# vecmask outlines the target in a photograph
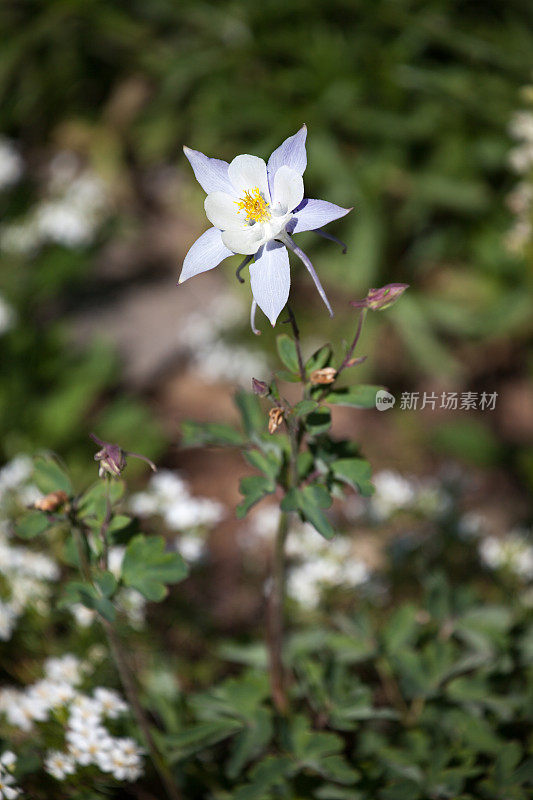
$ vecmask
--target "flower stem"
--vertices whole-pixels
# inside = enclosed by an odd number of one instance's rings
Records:
[[[295,316],[289,304],[286,306],[289,316],[289,321],[293,331],[297,355],[300,379],[304,387],[306,383],[306,373],[303,358],[301,347],[299,326],[298,328]]]
[[[360,337],[365,319],[366,317],[367,309],[363,308],[360,314],[357,327],[354,338],[344,359],[337,372],[337,377],[346,368],[350,365],[355,349]]]
[[[156,744],[150,729],[149,722],[139,700],[138,688],[129,667],[128,661],[118,634],[112,624],[101,618],[101,622],[104,628],[112,656],[118,672],[125,694],[132,709],[138,725],[141,731],[152,762],[164,786],[169,800],[181,800],[181,795],[175,783],[170,770],[163,758]]]
[[[114,625],[98,613],[98,618],[103,628],[107,638],[111,654],[126,696],[131,707],[153,764],[164,786],[169,800],[181,800],[180,792],[175,784],[170,770],[160,752],[152,735],[147,717],[139,701],[139,693],[135,680],[128,663],[128,659]],[[80,571],[85,581],[94,585],[91,569],[91,565],[86,553],[83,529],[81,525],[73,520],[73,531],[77,549]],[[107,505],[105,518],[100,530],[104,553],[105,562],[103,566],[107,569],[107,556],[109,547],[108,534],[108,529],[112,514],[111,505],[107,486]]]
[[[283,619],[285,592],[285,544],[289,526],[289,520],[287,512],[281,511],[275,543],[272,571],[272,583],[268,600],[267,617],[267,636],[271,689],[273,701],[276,709],[280,714],[285,716],[288,711],[288,701],[286,689],[286,676],[283,661],[283,648],[284,630]]]

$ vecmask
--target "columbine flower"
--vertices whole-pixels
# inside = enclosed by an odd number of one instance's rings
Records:
[[[272,153],[267,164],[260,158],[250,155],[239,155],[229,164],[224,161],[210,158],[185,146],[184,151],[202,188],[206,191],[205,212],[212,225],[191,247],[185,258],[179,282],[216,267],[222,260],[236,253],[247,256],[240,267],[249,265],[252,294],[251,326],[255,334],[255,312],[258,305],[274,325],[289,296],[290,282],[288,247],[300,258],[311,275],[318,291],[332,316],[331,307],[312,264],[303,251],[293,243],[292,234],[312,230],[318,231],[324,225],[347,214],[352,208],[346,209],[322,200],[304,199],[303,174],[307,164],[305,145],[307,130],[305,124],[297,133],[288,139]]]

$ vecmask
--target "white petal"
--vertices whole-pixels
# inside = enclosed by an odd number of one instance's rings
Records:
[[[270,241],[263,246],[257,254],[255,262],[250,265],[250,277],[252,293],[256,302],[274,326],[278,316],[288,300],[290,285],[290,273],[288,251],[280,242]]]
[[[213,192],[206,197],[204,204],[206,214],[210,222],[217,228],[221,230],[237,230],[246,226],[246,216],[243,211],[239,209],[235,198],[223,192]]]
[[[256,224],[240,230],[223,231],[221,235],[224,245],[234,253],[246,255],[254,255],[265,240],[263,228],[262,224]]]
[[[266,166],[264,160],[255,156],[245,154],[237,156],[230,164],[228,170],[229,177],[238,196],[241,197],[244,191],[250,191],[257,187],[269,204],[270,196],[268,185]]]
[[[306,199],[300,208],[295,211],[294,219],[290,228],[291,233],[297,233],[310,230],[314,230],[346,215],[353,209],[349,208],[344,208],[325,201],[313,199]]]
[[[208,157],[199,151],[192,150],[191,148],[183,147],[184,153],[188,159],[193,169],[196,178],[206,193],[217,191],[231,191],[231,184],[228,175],[228,163],[218,159],[213,159]]]
[[[274,177],[273,200],[273,206],[279,205],[284,212],[291,211],[299,205],[303,198],[304,193],[303,178],[297,171],[287,166],[282,166],[277,171]]]
[[[215,267],[224,259],[234,254],[222,243],[221,232],[216,228],[210,228],[195,241],[185,257],[179,283],[182,283],[189,278]]]
[[[301,175],[304,173],[307,163],[305,144],[307,132],[307,128],[304,124],[297,133],[284,141],[271,155],[268,162],[267,169],[270,186],[273,187],[273,180],[276,173],[279,168],[284,165],[291,167]]]

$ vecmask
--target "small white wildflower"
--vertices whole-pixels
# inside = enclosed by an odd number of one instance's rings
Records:
[[[69,683],[52,681],[48,679],[44,679],[32,685],[28,688],[26,693],[28,698],[35,700],[48,709],[54,708],[65,704],[72,700],[75,695],[75,691]]]
[[[0,295],[0,335],[1,335],[9,331],[13,326],[16,320],[16,313],[6,300]]]
[[[503,537],[489,536],[480,541],[478,549],[481,560],[491,569],[499,569],[506,568],[522,579],[528,581],[533,579],[533,546],[522,531],[514,531]]]
[[[5,465],[0,471],[0,492],[18,487],[29,479],[33,471],[33,463],[30,457],[25,455],[18,455]]]
[[[114,719],[116,718],[128,710],[128,705],[120,696],[117,692],[101,687],[99,687],[94,690],[93,695],[95,699],[100,705],[103,716]]]
[[[118,738],[112,740],[110,748],[101,754],[98,760],[98,765],[101,770],[112,774],[114,778],[120,781],[126,780],[132,782],[138,779],[142,773],[142,750],[134,740],[125,738],[123,739]]]
[[[58,780],[64,780],[66,776],[74,773],[76,768],[74,758],[67,753],[55,750],[57,751],[49,751],[44,762],[44,768],[48,773]]]
[[[91,764],[97,765],[102,756],[112,749],[113,739],[104,727],[100,726],[76,730],[69,729],[66,735],[70,755],[82,766],[87,766]]]
[[[514,113],[509,126],[509,132],[511,136],[516,139],[528,142],[533,142],[533,113],[526,110],[521,110]]]
[[[16,626],[19,615],[19,613],[11,603],[0,600],[0,640],[5,641],[9,641]]]
[[[75,603],[69,607],[69,612],[73,615],[77,625],[80,627],[85,628],[90,626],[94,623],[96,616],[94,611],[84,606],[80,603]]]
[[[0,140],[0,190],[7,188],[17,182],[21,176],[23,171],[23,161],[18,151],[13,143],[2,137]]]
[[[177,550],[188,563],[195,563],[201,560],[205,552],[205,541],[198,536],[191,534],[183,534],[175,540],[175,546]]]
[[[82,662],[75,656],[71,654],[67,654],[56,658],[49,658],[45,661],[44,668],[45,676],[49,678],[53,681],[68,683],[74,686],[80,683],[82,679],[84,666]]]
[[[146,600],[137,590],[125,587],[118,591],[116,598],[117,604],[125,613],[131,626],[137,629],[142,628],[145,622],[146,606]]]
[[[118,580],[120,576],[123,561],[125,553],[125,548],[121,546],[115,546],[110,548],[108,559],[108,568]]]
[[[373,480],[375,488],[375,494],[371,497],[370,505],[372,513],[379,519],[386,519],[396,511],[407,508],[415,501],[416,495],[414,488],[411,482],[398,473],[391,470],[386,470],[376,473]]]

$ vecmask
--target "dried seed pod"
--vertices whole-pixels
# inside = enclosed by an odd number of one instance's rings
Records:
[[[332,367],[327,367],[319,369],[313,371],[310,376],[310,380],[312,384],[324,384],[322,385],[330,384],[336,379],[337,371]]]
[[[44,512],[54,512],[68,501],[68,497],[65,491],[59,490],[50,493],[44,497],[38,500],[34,504],[34,508]]]
[[[282,408],[278,407],[273,407],[269,412],[269,420],[268,429],[270,434],[273,434],[279,427],[283,423],[284,412]]]

